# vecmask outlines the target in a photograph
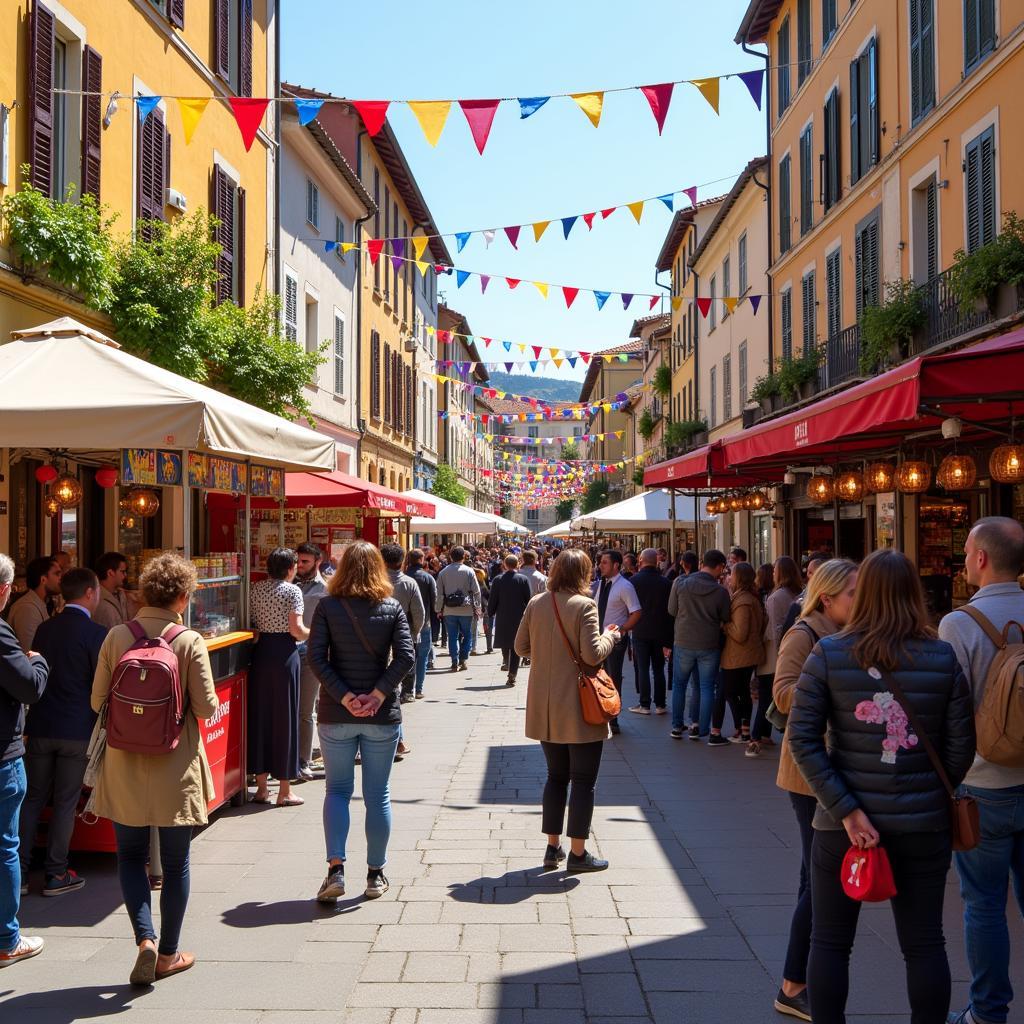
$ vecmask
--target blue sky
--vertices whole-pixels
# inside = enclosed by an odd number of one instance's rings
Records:
[[[328,0],[283,0],[283,78],[350,98],[444,99],[531,96],[649,84],[764,67],[732,42],[748,0],[648,0],[630,5],[604,0],[522,0],[514,4],[478,3],[359,5]],[[527,121],[520,121],[516,104],[500,105],[484,155],[478,155],[462,112],[454,105],[438,147],[430,148],[409,108],[393,105],[388,116],[441,232],[497,227],[582,213],[739,174],[749,159],[765,152],[764,121],[740,80],[723,81],[719,117],[693,86],[677,86],[662,137],[641,92],[607,95],[600,127],[595,129],[571,99],[553,99]],[[639,226],[625,209],[588,231],[580,220],[566,242],[556,222],[537,244],[527,227],[515,252],[500,231],[489,251],[478,235],[456,257],[454,239],[446,240],[456,265],[489,274],[616,291],[656,292],[653,265],[671,220],[666,208],[649,203]],[[634,318],[647,314],[646,302],[636,299],[626,313],[614,296],[599,313],[592,296],[581,293],[570,310],[554,288],[546,301],[530,286],[511,292],[497,279],[483,296],[474,277],[458,290],[452,277],[441,280],[449,305],[465,313],[475,334],[569,349],[597,350],[625,341]],[[700,200],[729,190],[728,180],[699,191]],[[565,366],[560,375],[582,377]]]

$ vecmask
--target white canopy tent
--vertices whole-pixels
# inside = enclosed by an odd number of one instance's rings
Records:
[[[436,506],[436,515],[433,520],[415,516],[411,520],[411,531],[419,533],[439,533],[492,534],[502,532],[529,533],[525,528],[496,514],[483,512],[463,507],[431,493],[414,488],[402,492],[402,496],[413,500],[430,502]]]
[[[544,537],[549,538],[568,538],[573,532],[578,533],[583,532],[578,529],[574,531],[572,527],[572,521],[568,520],[557,524],[537,534],[538,538]]]
[[[531,532],[528,528],[509,519],[494,514],[493,518],[497,519],[499,531],[505,533],[512,533],[526,535]],[[488,513],[483,514],[490,515]]]
[[[575,518],[572,522],[572,530],[595,530],[608,533],[645,533],[670,530],[672,526],[670,515],[670,495],[667,490],[659,489],[643,492],[623,501]],[[694,529],[694,498],[677,495],[675,499],[675,523],[678,528]],[[703,522],[710,521],[703,507],[698,507]]]

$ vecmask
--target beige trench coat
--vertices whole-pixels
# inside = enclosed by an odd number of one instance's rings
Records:
[[[583,720],[578,690],[578,672],[558,627],[552,605],[555,596],[546,591],[530,599],[515,639],[515,650],[521,656],[531,658],[526,707],[526,736],[531,739],[555,743],[584,743],[605,740],[608,735],[608,725],[590,725]],[[608,657],[615,643],[615,636],[599,631],[597,605],[591,597],[560,592],[557,597],[562,622],[574,650],[585,666],[598,666]]]
[[[213,782],[202,741],[199,720],[210,718],[219,705],[206,644],[197,632],[190,630],[177,637],[171,645],[179,661],[180,674],[186,702],[185,723],[176,749],[163,755],[148,755],[107,748],[94,792],[93,810],[96,814],[128,826],[169,826],[202,825],[208,822],[207,806],[214,794]],[[118,625],[109,632],[101,648],[91,696],[92,709],[99,712],[107,699],[112,675],[121,656],[134,642],[128,625]],[[158,636],[169,624],[182,622],[179,616],[162,608],[143,607],[136,617],[150,638]]]

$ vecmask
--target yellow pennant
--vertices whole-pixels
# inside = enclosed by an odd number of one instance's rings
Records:
[[[674,296],[671,301],[672,310],[677,311],[681,308],[683,301],[683,296]]]
[[[535,241],[539,241],[545,232],[550,223],[550,219],[545,221],[535,222],[532,226],[535,238]]]
[[[417,260],[416,259],[415,264],[419,270],[421,277],[425,275],[430,265],[427,261]]]
[[[717,76],[712,78],[693,80],[691,82],[701,93],[717,115],[719,112],[719,94],[720,80]]]
[[[560,358],[555,358],[551,361],[553,361],[556,367],[557,368],[561,368],[562,364],[563,364],[564,360]]]
[[[559,355],[560,349],[552,348],[548,350],[552,359],[553,359]]]
[[[348,242],[340,242],[339,246],[343,254],[350,252],[358,248],[358,246],[356,243]]]
[[[426,329],[428,334],[433,335],[436,329],[434,326],[427,324]]]
[[[189,98],[179,97],[177,101],[183,125],[184,135],[186,145],[191,142],[195,130],[209,102],[209,98]]]
[[[723,301],[730,315],[734,312],[739,300],[735,297],[725,297]]]
[[[606,363],[610,364],[610,363],[614,357],[613,354],[604,354],[603,358]]]
[[[633,203],[627,204],[628,208],[633,215],[637,223],[640,223],[644,207],[644,201],[638,201]]]
[[[415,255],[415,259],[420,262],[423,258],[423,255],[426,248],[429,243],[429,236],[415,236],[412,240]]]
[[[614,432],[614,436],[617,438],[621,438],[624,432],[625,431],[619,430]]]
[[[546,299],[548,295],[548,291],[549,287],[547,283],[538,281],[534,281],[533,283],[542,296]]]
[[[526,349],[526,345],[523,343],[518,344],[518,349],[520,353],[525,353]]]
[[[411,101],[407,104],[416,117],[427,141],[432,146],[436,147],[442,133],[451,105],[451,100],[441,101]]]
[[[602,113],[604,92],[594,92],[592,93],[572,94],[571,98],[575,101],[580,108],[587,116],[594,126],[598,127]]]
[[[503,399],[506,397],[506,393],[502,391],[498,391],[495,396],[499,399]]]
[[[602,403],[601,409],[602,407],[603,412],[607,413],[611,413],[611,405],[608,403]]]

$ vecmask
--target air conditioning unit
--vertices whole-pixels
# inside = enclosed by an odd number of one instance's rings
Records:
[[[417,343],[414,337],[410,337],[406,339],[404,347],[406,352],[415,352],[417,347]]]
[[[187,200],[184,194],[172,188],[165,189],[165,205],[172,207],[182,212],[187,212]]]

